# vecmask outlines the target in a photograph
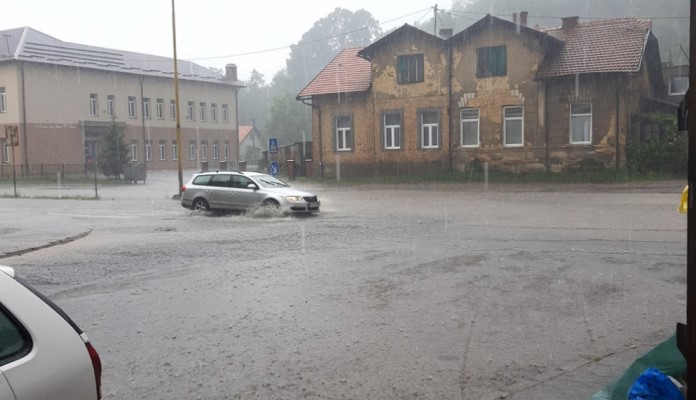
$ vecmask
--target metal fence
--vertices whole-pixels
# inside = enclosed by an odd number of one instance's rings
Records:
[[[0,180],[12,179],[15,178],[21,180],[31,179],[34,180],[53,180],[71,178],[79,179],[93,177],[95,173],[91,164],[48,164],[26,165],[18,165],[2,164],[0,167]]]

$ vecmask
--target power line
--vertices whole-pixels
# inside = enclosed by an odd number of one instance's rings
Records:
[[[188,61],[194,61],[209,60],[225,58],[239,57],[272,52],[282,50],[296,46],[303,46],[344,36],[369,29],[368,27],[364,27],[330,36],[309,41],[299,42],[297,44],[293,44],[280,47],[266,49],[242,53],[227,55],[206,57],[188,58],[184,60]],[[429,8],[416,11],[384,22],[378,23],[379,26],[385,25],[414,15],[419,14],[425,11],[429,13],[432,7],[427,7]],[[422,20],[427,13],[420,17]]]

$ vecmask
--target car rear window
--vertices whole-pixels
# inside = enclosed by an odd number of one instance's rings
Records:
[[[193,184],[198,185],[206,186],[210,185],[210,181],[213,175],[202,175],[197,177],[193,180]]]
[[[28,333],[9,312],[0,305],[0,365],[6,364],[22,357],[30,351],[32,344],[30,335]]]

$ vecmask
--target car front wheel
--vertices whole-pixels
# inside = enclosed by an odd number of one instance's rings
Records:
[[[192,209],[196,211],[205,212],[209,210],[209,206],[208,202],[204,199],[200,198],[197,198],[193,203]]]

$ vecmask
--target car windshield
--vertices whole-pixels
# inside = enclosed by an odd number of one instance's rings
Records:
[[[290,187],[290,185],[272,176],[268,175],[258,175],[254,176],[250,176],[264,188],[283,188]]]

